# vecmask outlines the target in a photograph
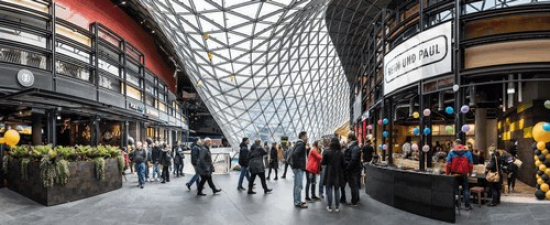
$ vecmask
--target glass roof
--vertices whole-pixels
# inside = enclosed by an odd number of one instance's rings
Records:
[[[175,45],[186,71],[195,85],[199,94],[220,126],[224,134],[233,146],[238,146],[242,137],[257,138],[272,142],[279,142],[282,136],[287,136],[292,140],[297,139],[298,131],[307,131],[311,140],[315,140],[326,134],[330,134],[349,119],[349,86],[339,59],[327,31],[325,15],[328,0],[284,0],[262,1],[238,0],[140,0]]]

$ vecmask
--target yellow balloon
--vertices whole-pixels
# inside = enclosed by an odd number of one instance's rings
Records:
[[[0,144],[4,144],[5,142],[5,140],[2,136],[0,139]]]
[[[535,166],[538,168],[542,163],[538,160],[535,162]]]
[[[537,180],[542,178],[537,174],[536,173],[536,178]]]
[[[547,192],[548,192],[550,188],[548,184],[544,183],[540,185],[540,190],[546,193]]]
[[[550,152],[546,149],[545,149],[540,152],[546,157],[548,154]]]
[[[541,141],[540,140],[537,144],[537,149],[542,151],[543,150],[547,147],[546,146],[545,142]]]
[[[550,142],[550,132],[548,132],[543,129],[543,124],[546,122],[539,122],[533,127],[532,132],[533,139],[538,142]],[[538,143],[537,146],[538,148]]]
[[[542,164],[538,167],[540,171],[545,171],[547,169],[546,165],[541,163]]]
[[[543,180],[539,178],[538,180],[537,178],[537,182],[540,186],[541,185],[545,182]]]
[[[550,168],[548,168],[543,172],[547,175],[550,176]]]
[[[539,159],[540,158],[536,155],[534,155],[534,161],[538,161]]]
[[[414,112],[413,115],[414,118],[419,118],[419,116],[420,116],[418,112]]]
[[[20,140],[20,136],[19,134],[16,130],[10,129],[4,133],[4,139],[6,144],[12,147],[18,144]]]
[[[546,196],[545,194],[546,198],[546,199],[550,200],[550,192],[546,192]]]
[[[545,155],[547,161],[548,159],[550,162],[550,154],[546,154],[548,155]]]

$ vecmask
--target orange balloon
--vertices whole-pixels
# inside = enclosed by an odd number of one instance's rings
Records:
[[[543,129],[543,124],[546,122],[539,122],[533,127],[532,132],[533,139],[538,142],[550,142],[550,132],[548,132]],[[538,148],[538,143],[537,146]]]
[[[20,136],[19,134],[16,130],[10,129],[4,133],[4,139],[5,143],[11,147],[12,147],[18,144],[20,140]]]
[[[542,141],[538,141],[540,142],[537,142],[537,149],[542,151],[543,150],[546,148],[546,143]]]
[[[545,171],[547,168],[545,164],[542,164],[538,167],[540,171]]]
[[[540,190],[546,193],[547,192],[549,191],[550,187],[548,184],[544,183],[540,185]]]

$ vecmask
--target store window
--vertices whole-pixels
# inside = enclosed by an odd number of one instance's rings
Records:
[[[141,78],[137,77],[138,76],[131,75],[127,73],[126,77],[126,81],[129,83],[141,88],[142,86]]]
[[[7,47],[0,47],[0,61],[2,62],[22,65],[29,66],[41,69],[46,69],[47,58],[45,55],[38,53],[34,53],[26,51],[11,48]]]
[[[134,87],[130,85],[126,85],[126,90],[127,96],[135,99],[140,101],[142,100],[141,91]]]
[[[468,14],[485,11],[505,8],[529,4],[535,4],[543,2],[550,2],[547,0],[541,0],[537,1],[529,0],[482,0],[480,1],[470,1],[464,4],[462,8],[463,10],[462,14]]]
[[[121,94],[122,92],[122,87],[121,85],[122,83],[118,78],[110,76],[111,75],[101,75],[99,76],[99,80],[98,82],[99,86]]]
[[[56,42],[56,52],[60,54],[62,54],[80,61],[85,63],[89,63],[90,58],[90,54],[87,52],[79,48],[72,45],[66,43]]]
[[[161,102],[159,102],[158,105],[158,109],[161,111],[166,113],[167,112],[167,108],[166,104],[165,104]]]
[[[56,73],[72,77],[89,82],[92,82],[91,75],[90,77],[90,72],[86,67],[82,66],[72,63],[61,61],[57,60],[59,61],[56,61]]]
[[[60,35],[66,38],[67,39],[71,40],[86,46],[91,46],[91,38],[84,34],[78,32],[76,29],[65,26],[61,24],[56,24],[56,35]]]
[[[106,61],[102,60],[103,59],[98,59],[98,67],[106,72],[110,74],[118,77],[120,76],[119,74],[120,70],[118,66],[114,65],[111,64]]]
[[[155,97],[148,95],[146,95],[145,100],[146,105],[150,106],[155,107]]]
[[[17,42],[27,45],[30,45],[46,49],[47,47],[47,38],[43,36],[27,32],[21,29],[9,27],[4,25],[0,25],[0,40],[5,40]]]

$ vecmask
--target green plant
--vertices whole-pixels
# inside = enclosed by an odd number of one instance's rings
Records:
[[[123,155],[121,154],[120,153],[117,157],[120,171],[121,173],[124,172],[125,166],[125,160]]]
[[[55,183],[58,184],[63,185],[67,184],[69,175],[70,175],[69,166],[69,162],[63,159],[59,160],[55,163],[56,167],[56,172]]]
[[[99,180],[104,180],[105,174],[105,159],[100,157],[97,157],[94,159],[95,165],[96,178]]]
[[[28,180],[28,166],[30,162],[30,159],[28,158],[23,158],[21,161],[21,169],[20,169],[22,181],[23,180],[25,181]]]
[[[40,164],[40,169],[41,175],[43,182],[44,187],[50,187],[54,185],[55,179],[57,175],[56,172],[56,167],[53,161],[47,156],[46,156],[41,159]]]

